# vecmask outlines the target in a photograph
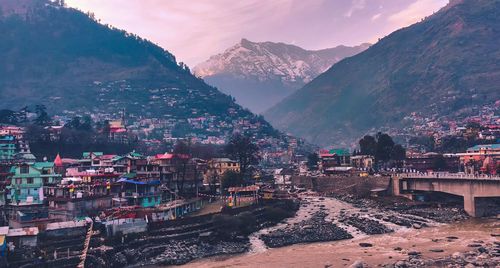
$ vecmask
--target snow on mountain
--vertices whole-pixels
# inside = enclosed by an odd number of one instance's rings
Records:
[[[238,102],[256,112],[261,112],[278,102],[313,79],[344,58],[352,56],[368,48],[370,44],[364,44],[354,47],[340,46],[332,48],[314,51],[303,49],[297,46],[281,43],[266,42],[258,43],[243,38],[239,43],[220,54],[211,57],[206,61],[197,65],[194,69],[195,75],[204,79],[224,92],[234,96]]]
[[[338,47],[315,51],[306,50],[296,46],[282,43],[265,42],[261,43],[252,42],[242,38],[241,42],[226,50],[224,53],[213,56],[208,60],[198,65],[194,69],[194,73],[198,76],[203,78],[219,74],[231,74],[237,77],[255,78],[262,81],[279,78],[282,82],[294,84],[298,82],[302,84],[310,81],[325,71],[335,63],[346,57],[352,56],[368,48],[370,44],[364,44],[354,47],[338,46]]]

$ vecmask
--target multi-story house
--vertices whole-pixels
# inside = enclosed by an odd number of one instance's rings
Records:
[[[162,201],[162,194],[160,190],[160,181],[156,179],[146,179],[132,178],[122,177],[118,182],[122,183],[122,187],[121,198],[126,200],[127,205],[131,206],[150,207],[154,207],[160,205]]]
[[[356,155],[350,157],[351,165],[352,166],[359,169],[364,169],[364,170],[373,168],[374,158],[373,156],[369,155]]]
[[[185,192],[189,191],[193,193],[203,184],[203,176],[206,170],[206,164],[205,160],[192,158],[186,154],[177,154],[168,153],[156,155],[152,161],[154,163],[158,166],[160,173],[160,180],[162,184],[170,189]]]
[[[465,172],[473,174],[474,173],[497,174],[497,171],[500,170],[500,144],[487,144],[483,145],[477,145],[467,149],[466,153],[461,153],[453,154],[460,157],[460,162],[463,167]]]
[[[10,183],[7,187],[7,198],[10,204],[9,225],[14,228],[20,228],[36,226],[42,227],[47,223],[52,221],[48,215],[48,208],[44,203],[47,187],[58,185],[61,179],[61,175],[54,172],[54,162],[32,162],[18,164],[12,167],[10,171],[11,175]]]
[[[136,169],[135,171],[137,176],[141,178],[154,178],[159,180],[160,178],[160,167],[158,163],[152,159],[148,159],[145,158],[136,160]]]
[[[10,171],[12,174],[10,185],[6,187],[9,191],[7,197],[11,203],[17,204],[21,203],[36,204],[42,204],[44,199],[44,186],[56,185],[61,179],[61,175],[54,172],[54,162],[36,162],[34,163],[23,163],[13,166]]]
[[[48,192],[46,198],[48,201],[50,218],[53,218],[65,221],[73,220],[76,218],[83,218],[89,216],[94,216],[98,215],[99,211],[110,209],[113,203],[112,201],[113,195],[110,182],[99,183],[99,181],[89,182],[84,181],[80,178],[75,177],[71,178],[64,178],[61,184],[51,187],[47,187]]]
[[[220,183],[220,179],[226,172],[230,171],[238,173],[240,172],[240,166],[239,162],[232,160],[228,158],[214,158],[208,161],[206,171],[204,175],[204,184],[214,184]]]
[[[0,162],[6,162],[14,160],[14,158],[17,152],[16,147],[16,141],[14,136],[10,135],[6,135],[4,136],[0,136]]]

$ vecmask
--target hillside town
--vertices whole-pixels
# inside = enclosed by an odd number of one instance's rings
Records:
[[[225,208],[242,209],[273,200],[298,200],[296,193],[308,184],[300,183],[303,178],[314,178],[324,181],[334,181],[338,178],[384,176],[399,173],[432,174],[459,174],[476,177],[498,177],[500,170],[500,144],[479,144],[457,153],[414,152],[409,150],[395,153],[403,147],[394,143],[388,134],[378,133],[375,137],[365,136],[360,142],[360,149],[352,151],[345,149],[321,149],[308,155],[288,155],[295,151],[280,153],[254,149],[255,161],[246,161],[236,157],[246,148],[237,146],[238,153],[232,154],[226,151],[216,157],[206,158],[193,157],[186,144],[177,146],[172,151],[151,155],[144,155],[134,151],[124,154],[94,151],[83,152],[77,159],[58,154],[53,159],[32,155],[29,143],[25,138],[26,129],[18,126],[5,125],[0,127],[0,150],[1,214],[2,234],[4,263],[15,266],[32,261],[26,253],[31,248],[50,250],[36,255],[49,263],[58,264],[60,253],[73,262],[83,260],[89,246],[90,237],[78,248],[64,253],[66,240],[77,239],[73,234],[101,236],[106,239],[148,232],[152,226],[168,224],[204,211],[219,212]],[[110,122],[110,134],[113,138],[126,131],[120,123]],[[59,239],[62,246],[45,245],[41,237],[48,235]],[[365,142],[373,139],[375,143],[373,149]],[[494,130],[495,142],[500,133]],[[259,143],[247,140],[248,145]],[[372,191],[386,191],[383,187]],[[482,132],[475,132],[479,139]]]
[[[466,146],[467,140],[472,140],[477,143],[490,143],[495,142],[498,138],[500,119],[498,112],[500,108],[500,101],[496,101],[490,105],[474,106],[469,109],[464,109],[452,114],[445,116],[424,116],[418,113],[414,113],[404,118],[403,123],[407,125],[405,128],[388,128],[383,130],[391,135],[399,138],[408,142],[408,146],[416,151],[422,152],[439,149],[441,146],[445,150],[455,150],[461,146],[460,150],[464,150],[463,146]]]
[[[237,1],[45,0],[0,0],[0,268],[35,268],[240,267],[409,268],[432,267],[455,268],[500,268],[500,52],[500,0],[413,0],[379,1],[351,0],[309,1],[286,0],[274,1],[244,0]]]

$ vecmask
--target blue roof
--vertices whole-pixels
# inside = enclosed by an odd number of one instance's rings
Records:
[[[13,136],[8,135],[4,136],[0,136],[0,141],[14,141],[15,137]]]
[[[141,185],[156,185],[160,184],[160,181],[158,180],[151,181],[145,182],[138,181],[132,180],[125,178],[121,178],[116,182],[122,182],[134,184]]]

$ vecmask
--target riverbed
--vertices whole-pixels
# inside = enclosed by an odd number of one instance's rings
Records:
[[[500,233],[500,221],[492,219],[471,219],[457,223],[443,224],[411,215],[407,215],[391,211],[382,211],[360,208],[334,198],[317,196],[313,192],[302,195],[302,204],[296,216],[276,226],[262,230],[250,236],[251,248],[249,253],[230,256],[222,256],[199,260],[185,265],[187,267],[347,267],[353,264],[362,262],[371,267],[393,264],[401,260],[407,260],[410,255],[417,253],[421,259],[437,259],[473,250],[470,246],[480,242],[482,246],[491,245],[499,242],[499,237],[494,235]],[[310,219],[318,213],[326,213],[325,221],[330,222],[350,233],[354,238],[336,241],[301,244],[269,249],[260,237],[281,230],[285,230]],[[393,232],[376,235],[369,235],[341,219],[355,217],[359,219],[365,219],[384,226]],[[394,217],[415,221],[424,222],[425,228],[398,225],[382,219]],[[367,246],[362,248],[360,244]]]

